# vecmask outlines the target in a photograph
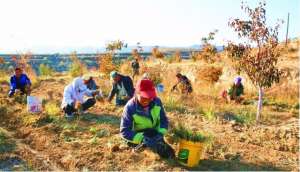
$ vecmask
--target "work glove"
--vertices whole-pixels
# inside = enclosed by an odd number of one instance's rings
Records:
[[[144,134],[143,144],[147,147],[148,147],[154,152],[160,155],[160,157],[165,158],[174,158],[175,156],[175,152],[173,148],[164,141],[162,134],[161,134],[156,131],[157,134],[155,136],[149,137],[148,136],[153,134],[155,132],[152,130],[148,130],[145,136],[145,131]]]
[[[158,143],[155,151],[163,158],[175,158],[175,152],[173,148],[163,140],[159,142]]]
[[[156,129],[150,128],[145,130],[144,129],[143,135],[147,137],[151,137],[150,138],[154,137],[159,134],[160,134]]]
[[[163,138],[161,134],[158,134],[152,137],[149,137],[144,135],[143,144],[152,149],[156,149],[157,143],[162,140],[163,140]]]

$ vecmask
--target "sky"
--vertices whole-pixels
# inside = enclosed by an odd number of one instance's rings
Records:
[[[213,43],[217,45],[223,45],[227,40],[237,41],[239,40],[236,33],[227,25],[230,18],[243,17],[243,12],[240,8],[241,0],[0,0],[0,54],[5,53],[17,53],[29,51],[36,53],[44,53],[69,52],[78,49],[95,49],[104,47],[107,42],[118,39],[123,40],[130,45],[136,45],[137,41],[142,45],[176,46],[178,47],[189,46],[201,43],[201,38],[215,29],[219,30]],[[289,35],[291,38],[300,37],[300,0],[267,0],[267,23],[273,26],[278,19],[282,19],[286,21],[288,12],[290,13],[290,22]],[[279,34],[280,40],[284,40],[286,31],[286,22],[281,27]],[[248,0],[248,4],[253,7],[260,2],[257,0]]]

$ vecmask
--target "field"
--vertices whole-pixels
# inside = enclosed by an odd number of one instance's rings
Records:
[[[61,102],[64,87],[73,79],[69,74],[56,73],[48,77],[37,77],[32,95],[43,98],[44,111],[39,114],[31,114],[27,112],[25,100],[20,96],[10,99],[6,96],[9,89],[8,77],[6,73],[1,73],[0,107],[0,170],[81,170],[85,171],[104,170],[166,170],[170,171],[195,170],[238,170],[245,171],[264,170],[299,171],[299,63],[298,56],[299,40],[290,45],[280,58],[279,67],[286,71],[286,76],[282,77],[280,82],[265,90],[264,103],[262,117],[259,123],[255,122],[257,95],[257,90],[246,76],[242,74],[246,95],[243,104],[227,103],[220,98],[221,91],[229,86],[237,74],[224,54],[220,54],[220,59],[212,64],[201,61],[184,60],[180,62],[174,62],[170,63],[162,60],[152,60],[143,62],[141,70],[157,73],[165,87],[165,91],[160,95],[170,121],[170,129],[180,122],[196,131],[202,131],[213,135],[213,142],[209,144],[198,166],[194,168],[189,168],[179,165],[176,160],[164,160],[147,150],[140,153],[134,153],[122,140],[119,135],[120,118],[122,114],[122,108],[116,107],[112,104],[99,102],[86,114],[71,121],[66,121],[59,107]],[[193,95],[186,97],[169,91],[175,82],[176,71],[186,75],[191,79],[194,90]],[[210,74],[205,74],[205,69],[212,69],[209,67],[222,68],[222,75],[214,82],[209,82],[206,78],[211,78]],[[97,76],[96,81],[106,96],[110,88],[110,80]],[[176,149],[178,145],[172,138],[170,132],[165,139]],[[120,70],[125,74],[129,74],[125,64]],[[102,76],[97,71],[97,75]]]

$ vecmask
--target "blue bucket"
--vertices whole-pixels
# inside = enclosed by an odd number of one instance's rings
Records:
[[[163,84],[158,84],[156,88],[157,88],[158,93],[160,93],[164,92],[164,88]]]

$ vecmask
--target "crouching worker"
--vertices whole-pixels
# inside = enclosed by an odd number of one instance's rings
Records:
[[[129,76],[125,76],[120,74],[115,71],[110,72],[110,76],[113,81],[113,83],[112,88],[108,97],[108,102],[112,102],[111,101],[116,94],[116,105],[119,106],[125,105],[128,101],[128,100],[132,98],[134,94],[134,89],[132,80]]]
[[[92,96],[95,96],[99,93],[96,91],[92,91],[88,89],[86,85],[88,82],[88,80],[84,80],[80,77],[76,77],[70,84],[65,87],[63,97],[61,108],[64,110],[66,119],[67,118],[73,118],[76,113],[81,113],[85,111],[94,105],[96,102],[95,98]],[[91,97],[84,101],[84,96],[86,96]]]
[[[14,95],[16,90],[20,90],[21,91],[21,95],[30,95],[30,92],[31,82],[27,75],[25,74],[23,74],[23,72],[21,68],[15,68],[15,73],[10,79],[10,90],[8,96],[11,97]]]
[[[157,153],[163,158],[175,158],[175,153],[171,146],[167,144],[164,140],[164,136],[167,132],[168,126],[168,120],[165,113],[161,100],[156,96],[155,88],[153,82],[147,79],[141,79],[137,84],[136,89],[136,93],[135,97],[130,100],[126,105],[124,109],[121,121],[120,129],[121,135],[124,139],[128,141],[128,146],[133,147],[136,149],[143,147],[147,147],[156,153]]]
[[[177,85],[179,87],[181,94],[183,94],[187,95],[191,93],[192,93],[193,90],[192,87],[190,80],[184,75],[180,74],[182,73],[178,73],[176,74],[177,82],[172,88],[171,91],[172,92],[177,89]]]
[[[241,103],[241,102],[243,99],[242,95],[244,94],[244,87],[241,81],[242,81],[242,78],[241,77],[237,77],[232,85],[228,90],[229,91],[224,90],[222,93],[222,97],[227,101],[231,102],[229,101],[235,101],[237,103]]]
[[[99,89],[99,85],[98,87],[95,81],[92,76],[91,76],[87,74],[86,76],[85,74],[82,78],[85,82],[88,89],[91,90],[95,90]]]

